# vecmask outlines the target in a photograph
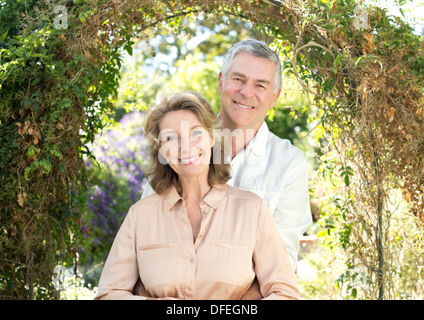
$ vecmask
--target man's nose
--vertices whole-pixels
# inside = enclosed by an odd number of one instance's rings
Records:
[[[242,86],[240,92],[242,95],[249,98],[253,96],[253,87],[251,83],[247,82],[245,82]]]

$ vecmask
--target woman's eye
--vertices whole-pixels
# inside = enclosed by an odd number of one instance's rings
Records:
[[[174,136],[166,136],[161,140],[164,142],[168,142],[177,140],[178,138]]]
[[[196,130],[192,132],[192,135],[201,135],[202,133],[202,131],[200,130]]]

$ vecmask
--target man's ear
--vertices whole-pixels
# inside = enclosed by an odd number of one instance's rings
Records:
[[[280,95],[281,91],[281,89],[280,89],[275,93],[274,93],[272,101],[272,103],[269,109],[270,109],[275,106],[276,103]]]
[[[221,72],[219,73],[218,86],[218,90],[221,95],[222,93],[222,88],[223,76]]]

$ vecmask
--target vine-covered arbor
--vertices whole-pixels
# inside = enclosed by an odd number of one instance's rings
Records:
[[[122,49],[131,54],[134,37],[147,37],[145,31],[166,22],[178,31],[184,29],[183,17],[192,17],[200,13],[211,15],[234,15],[250,21],[273,39],[284,60],[284,70],[296,77],[314,105],[310,118],[317,122],[317,140],[329,147],[322,164],[322,172],[341,179],[342,185],[333,190],[331,197],[335,209],[322,220],[327,238],[332,247],[338,246],[345,253],[347,270],[341,281],[350,297],[367,298],[395,298],[400,296],[392,284],[400,272],[407,272],[411,279],[422,277],[420,254],[423,244],[424,200],[423,196],[424,174],[424,97],[424,46],[422,38],[413,34],[413,29],[399,18],[389,17],[385,11],[377,7],[363,7],[353,0],[297,0],[277,1],[255,0],[236,1],[68,0],[59,1],[5,0],[0,2],[0,179],[2,187],[0,225],[0,296],[4,298],[54,298],[56,293],[52,280],[54,268],[58,264],[75,265],[81,215],[85,203],[84,192],[87,181],[82,157],[90,156],[87,145],[107,123],[117,91]],[[402,249],[402,242],[394,241],[392,235],[392,218],[394,213],[391,198],[399,190],[408,209],[405,214],[418,231],[409,242],[408,253],[401,264],[393,253],[394,247]],[[365,290],[354,284],[358,265],[364,270]],[[405,283],[411,292],[419,289]],[[410,269],[399,272],[406,263]]]

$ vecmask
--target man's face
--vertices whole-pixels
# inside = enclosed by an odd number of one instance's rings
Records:
[[[242,129],[251,129],[258,130],[262,124],[267,114],[268,110],[274,106],[277,100],[281,90],[274,93],[275,62],[262,58],[254,56],[247,52],[240,52],[234,57],[233,62],[225,78],[220,73],[218,88],[221,95],[221,105],[220,116],[223,121],[225,126],[232,130],[239,128]]]

